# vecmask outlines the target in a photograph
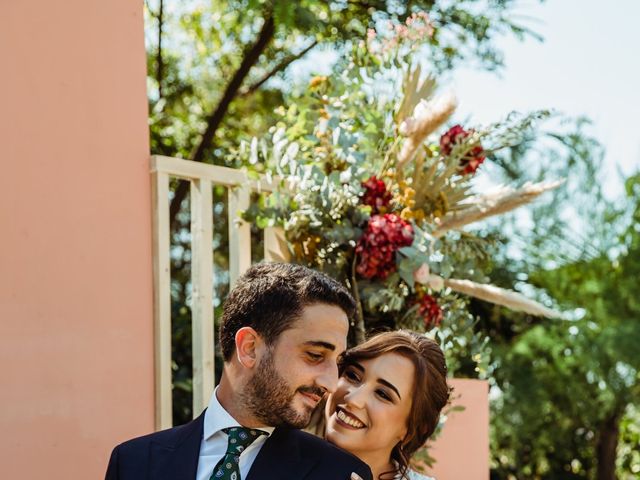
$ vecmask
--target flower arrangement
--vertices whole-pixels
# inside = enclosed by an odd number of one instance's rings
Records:
[[[433,30],[424,14],[411,16],[404,24],[392,24],[384,31],[373,31],[336,65],[332,76],[314,77],[305,91],[298,94],[288,107],[277,109],[282,119],[267,138],[255,139],[237,152],[255,171],[281,183],[275,194],[260,196],[243,215],[261,227],[281,225],[292,260],[324,271],[346,283],[358,301],[359,311],[354,324],[355,342],[363,341],[366,330],[405,327],[431,332],[452,349],[465,350],[481,370],[486,359],[482,349],[486,341],[473,330],[474,320],[466,310],[467,297],[474,297],[538,315],[558,316],[554,311],[514,291],[508,291],[491,285],[485,273],[490,262],[491,240],[465,230],[468,225],[529,203],[542,193],[558,186],[560,182],[504,186],[489,192],[476,192],[475,175],[498,149],[518,144],[547,112],[508,116],[505,121],[483,128],[471,128],[457,124],[446,127],[458,104],[453,94],[437,92],[435,78],[422,74],[422,68],[414,59],[421,41],[426,41]]]

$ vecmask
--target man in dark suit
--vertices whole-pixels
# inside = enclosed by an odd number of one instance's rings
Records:
[[[371,479],[370,469],[357,458],[323,440],[299,430],[309,424],[313,410],[326,393],[334,390],[338,379],[337,358],[345,348],[350,315],[354,312],[355,302],[345,288],[327,276],[298,265],[265,263],[252,267],[240,278],[224,304],[220,335],[220,343],[224,360],[223,376],[204,413],[188,424],[128,441],[116,447],[112,454],[106,474],[108,480],[348,480],[352,472],[367,480]]]

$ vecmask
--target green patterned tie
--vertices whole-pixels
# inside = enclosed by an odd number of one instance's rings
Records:
[[[239,465],[240,454],[254,441],[261,435],[268,435],[263,431],[239,427],[224,428],[222,431],[228,434],[228,444],[226,453],[222,459],[216,465],[209,480],[241,480]]]

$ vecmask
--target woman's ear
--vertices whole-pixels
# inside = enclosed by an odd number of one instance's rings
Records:
[[[235,336],[236,356],[240,364],[247,368],[252,368],[256,366],[258,358],[258,351],[262,343],[262,339],[258,333],[251,327],[242,327],[237,331]]]

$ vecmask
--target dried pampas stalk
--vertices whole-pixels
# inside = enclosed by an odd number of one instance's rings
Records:
[[[436,83],[435,78],[431,76],[422,78],[420,64],[413,70],[408,70],[403,80],[403,85],[404,97],[396,115],[397,124],[401,124],[406,118],[410,116],[421,99],[429,99],[435,91]]]
[[[473,197],[468,200],[469,206],[461,210],[451,213],[444,218],[439,226],[432,234],[437,239],[450,230],[457,229],[474,222],[510,211],[531,202],[542,193],[556,188],[562,184],[564,180],[554,182],[526,183],[519,189],[503,186],[490,193]]]
[[[269,227],[264,230],[264,241],[265,259],[266,261],[287,263],[291,261],[291,254],[289,250],[283,227]]]
[[[504,306],[513,310],[520,311],[534,315],[550,318],[562,318],[562,314],[554,310],[548,308],[538,302],[534,301],[517,292],[500,288],[493,285],[480,284],[468,280],[444,279],[444,285],[454,291],[461,293],[495,304]]]
[[[400,170],[410,161],[411,161],[417,150],[428,135],[434,131],[451,116],[457,106],[457,101],[455,97],[451,92],[437,97],[430,101],[421,100],[415,108],[412,116],[403,121],[399,128],[401,134],[407,137],[398,156],[397,169]]]

